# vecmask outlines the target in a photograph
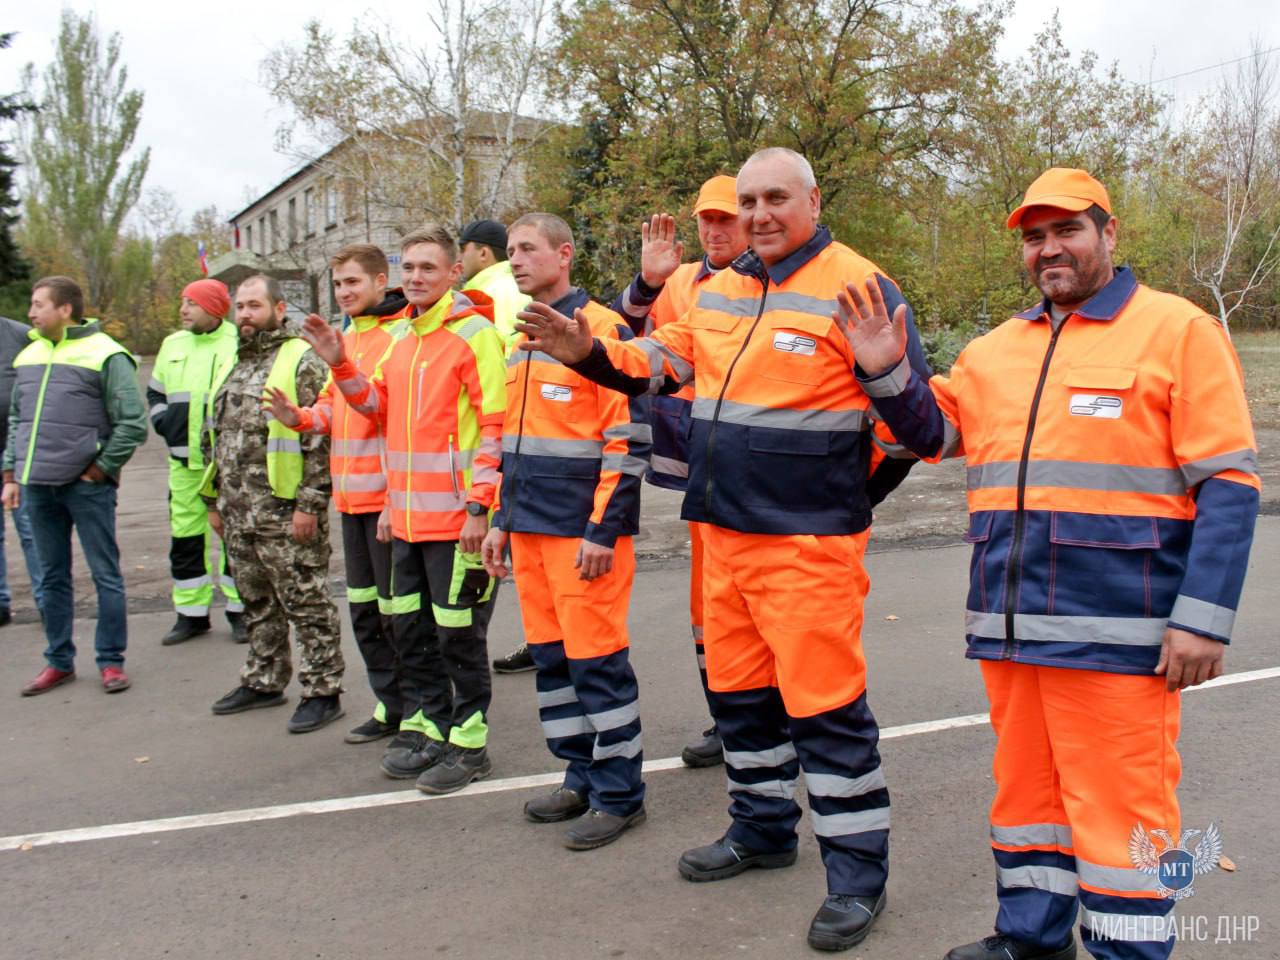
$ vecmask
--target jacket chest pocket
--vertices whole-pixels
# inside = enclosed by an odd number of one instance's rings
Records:
[[[832,373],[825,352],[825,341],[832,321],[814,317],[789,317],[757,333],[761,340],[754,351],[760,374],[767,379],[789,383],[816,385]]]
[[[598,414],[595,386],[561,364],[539,363],[530,370],[529,394],[530,408],[538,410],[541,415],[549,419],[565,422],[593,421]]]
[[[1062,381],[1067,394],[1067,414],[1073,418],[1085,418],[1099,421],[1120,419],[1124,416],[1126,403],[1130,403],[1137,374],[1136,368],[1131,366],[1076,365],[1067,370]]]

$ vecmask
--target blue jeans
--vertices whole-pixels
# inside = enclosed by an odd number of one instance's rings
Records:
[[[126,599],[115,532],[117,493],[115,485],[78,480],[64,485],[27,484],[22,490],[41,567],[44,621],[47,641],[46,660],[53,669],[68,671],[74,667],[75,648],[72,637],[74,606],[71,572],[71,530],[74,525],[97,591],[98,613],[95,641],[98,668],[123,665],[127,639]]]
[[[42,607],[41,571],[32,535],[27,505],[24,499],[17,510],[11,511],[13,523],[25,560],[31,584],[32,597],[37,610]],[[12,597],[8,581],[7,561],[5,546],[5,524],[0,516],[0,607],[7,608],[12,607]]]

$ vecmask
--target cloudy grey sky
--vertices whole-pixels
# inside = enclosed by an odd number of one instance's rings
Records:
[[[74,0],[69,5],[78,12],[95,11],[102,30],[120,32],[131,86],[144,90],[146,98],[138,141],[153,148],[147,186],[170,190],[186,213],[211,204],[230,214],[286,176],[294,162],[273,149],[274,130],[287,118],[259,85],[259,63],[272,47],[300,39],[303,23],[312,16],[343,32],[362,5],[321,0],[271,0],[267,3],[232,0],[211,4],[150,0],[105,0],[92,4]],[[1208,16],[1203,0],[1076,0],[1060,10],[1065,41],[1072,50],[1093,49],[1104,63],[1117,60],[1124,75],[1136,81],[1155,80],[1182,105],[1193,101],[1222,76],[1222,68],[1205,70],[1173,80],[1163,79],[1244,56],[1254,37],[1266,48],[1280,47],[1280,4],[1270,0],[1215,0]],[[24,63],[46,64],[52,56],[60,12],[55,3],[10,4],[0,21],[0,31],[19,33],[10,49],[0,52],[0,92],[16,90]],[[1052,12],[1053,5],[1018,0],[1001,47],[1005,57],[1013,62]],[[365,13],[398,27],[414,4],[376,0]]]

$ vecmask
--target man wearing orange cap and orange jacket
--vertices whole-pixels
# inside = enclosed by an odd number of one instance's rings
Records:
[[[561,788],[524,805],[525,818],[538,823],[574,820],[563,840],[569,849],[588,850],[608,844],[645,819],[642,744],[637,682],[630,663],[626,618],[635,568],[632,536],[638,532],[640,480],[648,463],[650,443],[647,402],[597,387],[546,354],[516,351],[507,369],[508,402],[498,511],[482,548],[487,569],[497,577],[507,572],[502,558],[508,535],[526,639],[535,664],[540,716],[550,752],[568,764]],[[558,309],[579,310],[601,338],[631,337],[620,316],[593,301],[569,281],[575,246],[570,229],[558,216],[537,212],[518,219],[509,229],[509,255],[520,292]],[[647,375],[636,392],[649,387]]]
[[[994,935],[950,951],[947,960],[1070,960],[1076,953],[1071,926],[1079,914],[1083,945],[1104,960],[1163,960],[1175,941],[1174,894],[1188,886],[1191,876],[1164,871],[1148,831],[1179,838],[1179,690],[1219,675],[1242,588],[1259,500],[1256,448],[1238,363],[1223,327],[1191,302],[1141,286],[1128,269],[1112,266],[1116,227],[1106,189],[1083,170],[1052,168],[1035,181],[1007,224],[1022,233],[1024,264],[1045,299],[964,348],[947,377],[922,378],[903,363],[903,319],[872,290],[850,285],[837,315],[860,365],[860,381],[900,440],[923,458],[966,457],[971,540],[975,548],[966,614],[967,657],[980,660],[997,738],[994,766],[997,787],[990,817],[999,906]]]
[[[878,727],[868,705],[860,630],[869,581],[862,563],[871,519],[868,484],[872,454],[870,402],[853,377],[853,355],[831,319],[836,294],[849,278],[872,279],[896,304],[905,302],[894,284],[873,264],[834,240],[820,223],[821,195],[808,162],[794,151],[773,147],[752,155],[737,174],[738,215],[748,229],[753,249],[703,285],[689,314],[646,338],[624,342],[598,337],[576,321],[535,302],[526,314],[524,348],[551,354],[588,379],[625,391],[633,377],[649,376],[660,390],[665,378],[694,383],[689,478],[682,516],[704,523],[705,651],[712,711],[723,741],[733,822],[720,840],[684,852],[677,867],[691,881],[719,881],[751,868],[787,867],[796,860],[797,780],[803,768],[813,823],[827,873],[827,897],[810,924],[807,940],[815,949],[844,950],[864,940],[885,904],[890,803],[877,749]]]
[[[407,330],[369,378],[346,355],[341,338],[321,317],[308,317],[304,333],[333,371],[333,379],[353,409],[376,421],[385,432],[388,491],[382,536],[392,538],[392,627],[399,667],[398,680],[403,709],[399,736],[382,760],[382,771],[395,779],[417,778],[417,788],[431,794],[450,793],[490,774],[486,719],[491,693],[482,610],[491,601],[494,585],[478,558],[497,481],[505,398],[503,345],[492,320],[492,301],[479,291],[451,291],[462,271],[455,239],[441,226],[430,224],[403,237],[401,267],[405,294],[413,308]],[[300,411],[277,392],[272,399],[272,410],[282,424],[305,432],[319,428],[308,411]]]

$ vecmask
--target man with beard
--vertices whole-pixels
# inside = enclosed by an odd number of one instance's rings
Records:
[[[923,458],[966,457],[973,573],[966,611],[967,657],[980,660],[997,740],[994,763],[996,790],[990,817],[999,906],[994,935],[950,951],[947,960],[1070,960],[1077,953],[1071,927],[1079,914],[1084,947],[1096,958],[1156,960],[1171,954],[1177,928],[1149,832],[1179,838],[1179,691],[1220,675],[1242,588],[1259,500],[1256,450],[1239,365],[1223,327],[1191,302],[1147,288],[1112,260],[1117,230],[1106,189],[1083,170],[1054,168],[1035,180],[1006,225],[1021,230],[1024,262],[1044,300],[964,348],[948,375],[925,381],[904,364],[904,318],[871,289],[849,284],[836,315],[858,360],[860,380],[899,440]]]

